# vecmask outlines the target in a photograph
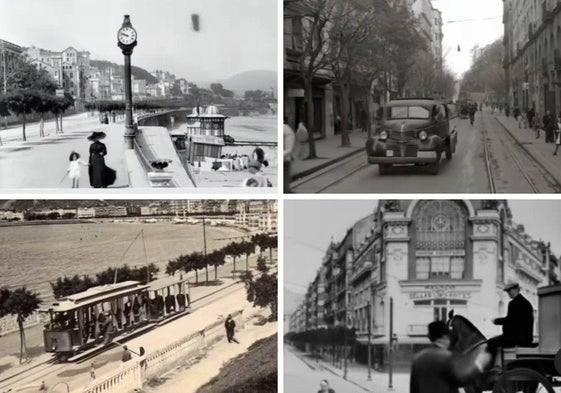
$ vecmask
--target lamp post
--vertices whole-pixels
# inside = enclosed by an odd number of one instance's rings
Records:
[[[133,149],[134,145],[134,139],[136,130],[132,120],[132,100],[131,77],[131,63],[130,59],[134,48],[137,44],[137,35],[136,31],[132,26],[129,15],[124,15],[123,23],[121,27],[118,31],[118,45],[121,49],[124,56],[124,71],[125,105],[125,139],[128,149]]]
[[[371,375],[371,318],[370,299],[367,303],[367,308],[368,328],[368,370],[367,381],[371,381],[372,380]]]
[[[389,344],[388,348],[389,378],[389,382],[388,389],[393,391],[393,371],[392,367],[393,359],[393,340],[394,342],[393,333],[393,299],[394,298],[390,297],[389,314]]]

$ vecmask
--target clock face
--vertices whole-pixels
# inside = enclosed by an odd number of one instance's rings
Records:
[[[122,27],[118,32],[118,38],[119,42],[125,45],[129,45],[135,42],[137,38],[137,34],[134,28],[130,27]]]

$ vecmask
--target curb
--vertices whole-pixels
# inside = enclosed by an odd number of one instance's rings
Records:
[[[495,116],[495,118],[501,126],[516,142],[518,146],[519,146],[528,154],[543,168],[558,182],[561,183],[561,179],[552,173],[548,168],[539,158],[537,154],[531,151],[522,143],[520,141],[510,130],[503,122],[503,121]]]
[[[366,147],[360,147],[362,148],[357,148],[351,152],[345,154],[329,160],[323,163],[303,171],[298,173],[291,176],[291,183],[300,179],[304,177],[308,176],[329,166],[353,156],[366,151]]]

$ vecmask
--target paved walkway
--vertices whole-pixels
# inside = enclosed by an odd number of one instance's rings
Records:
[[[363,132],[359,129],[356,129],[349,134],[351,145],[348,147],[341,147],[341,135],[333,135],[320,140],[315,141],[316,151],[318,158],[314,159],[296,158],[292,165],[292,179],[293,181],[308,175],[334,163],[355,154],[358,154],[364,151],[367,138],[367,133]],[[307,157],[308,153],[308,141],[300,144],[296,149],[300,152],[300,157]]]
[[[345,380],[343,377],[343,370],[338,368],[323,360],[312,359],[310,355],[299,351],[289,346],[285,346],[285,369],[292,369],[294,374],[294,369],[286,364],[286,362],[294,362],[294,357],[296,357],[302,362],[306,364],[309,369],[302,368],[300,372],[308,374],[310,369],[317,373],[318,378],[327,375],[326,379],[330,382],[331,387],[337,392],[341,391],[346,392],[388,392],[407,393],[409,390],[409,374],[401,372],[393,374],[393,381],[392,388],[389,388],[389,374],[371,370],[371,381],[367,380],[368,374],[366,366],[353,363],[348,364],[347,369],[347,376]],[[285,379],[285,391],[292,391],[287,389],[287,384],[291,383]],[[337,390],[337,385],[346,390]],[[317,379],[317,387],[319,390],[319,383],[320,379]],[[300,375],[296,376],[300,379]]]
[[[545,143],[545,133],[542,129],[540,133],[540,138],[536,139],[534,131],[529,128],[519,128],[516,120],[512,117],[506,117],[503,113],[495,116],[499,123],[503,125],[510,134],[516,139],[523,149],[527,152],[537,161],[546,168],[557,181],[561,183],[561,148],[558,152],[558,155],[554,156],[553,152],[555,148],[555,143]]]
[[[128,178],[123,151],[125,147],[123,121],[106,125],[100,123],[97,116],[91,117],[87,113],[77,114],[63,118],[63,134],[56,134],[54,121],[45,122],[45,137],[39,137],[39,122],[26,125],[27,141],[22,141],[22,126],[0,130],[0,135],[3,144],[0,148],[0,189],[63,188],[71,188],[71,181],[64,176],[69,164],[68,156],[74,150],[80,154],[83,161],[87,162],[90,142],[86,138],[94,131],[103,131],[108,135],[103,141],[107,147],[106,164],[117,171],[117,182],[111,187],[120,188],[128,186]],[[90,188],[87,172],[87,167],[82,167],[82,174],[80,182],[80,188]]]

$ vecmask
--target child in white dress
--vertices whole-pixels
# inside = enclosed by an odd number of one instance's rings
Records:
[[[72,188],[79,188],[79,180],[81,175],[80,166],[81,165],[85,166],[89,166],[89,164],[81,160],[80,159],[80,155],[76,152],[73,151],[69,157],[70,164],[67,170],[67,175],[72,181]]]

